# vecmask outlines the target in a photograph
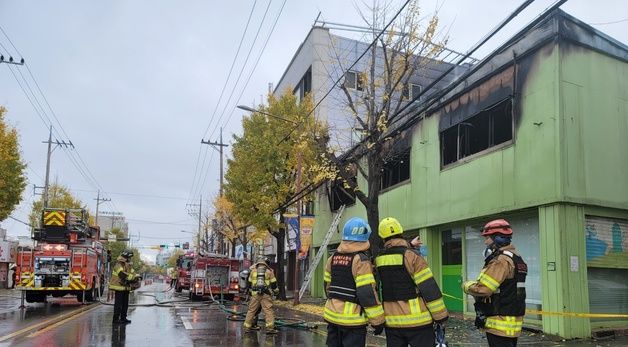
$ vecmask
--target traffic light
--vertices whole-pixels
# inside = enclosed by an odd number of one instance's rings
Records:
[[[190,249],[189,248],[189,242],[185,242],[183,245],[183,249],[186,250]]]

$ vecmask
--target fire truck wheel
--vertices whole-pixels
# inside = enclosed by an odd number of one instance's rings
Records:
[[[85,291],[77,291],[76,293],[76,297],[78,302],[81,303],[83,302],[83,298],[85,294]]]
[[[177,285],[175,288],[175,290],[177,293],[181,293],[183,289],[183,288]]]
[[[83,292],[85,296],[85,301],[90,302],[94,301],[94,298],[95,288],[90,289],[92,290],[87,290]]]
[[[46,298],[45,294],[39,293],[26,292],[25,295],[25,299],[28,303],[45,302],[45,298]]]

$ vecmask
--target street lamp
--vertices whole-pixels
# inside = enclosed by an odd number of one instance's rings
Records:
[[[238,105],[237,108],[250,112],[254,113],[258,113],[274,118],[288,122],[293,124],[297,126],[298,122],[282,117],[271,114],[260,110],[254,109],[244,105]]]

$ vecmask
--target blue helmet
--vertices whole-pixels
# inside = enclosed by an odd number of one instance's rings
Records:
[[[342,240],[356,241],[360,242],[364,242],[368,241],[371,231],[369,224],[365,220],[361,218],[353,217],[346,222],[343,228],[343,233]]]

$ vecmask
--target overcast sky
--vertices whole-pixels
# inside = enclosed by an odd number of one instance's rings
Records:
[[[0,32],[0,54],[26,59],[30,72],[24,67],[11,68],[28,94],[31,88],[36,95],[31,104],[6,64],[0,64],[0,104],[8,108],[7,119],[19,131],[22,155],[28,166],[28,186],[13,217],[26,221],[33,199],[33,185],[43,186],[45,165],[49,117],[55,129],[55,140],[71,140],[76,147],[74,151],[56,150],[53,154],[51,178],[67,186],[94,212],[97,188],[113,201],[101,205],[101,210],[122,212],[129,223],[130,232],[138,245],[147,246],[170,242],[191,241],[193,236],[180,230],[197,231],[197,222],[187,214],[186,203],[197,203],[201,194],[206,207],[218,191],[219,163],[217,151],[199,143],[202,138],[216,142],[222,125],[225,143],[230,143],[234,133],[240,133],[242,112],[234,108],[238,104],[259,103],[270,82],[276,84],[319,13],[328,22],[363,25],[355,8],[363,1],[325,0],[302,1],[298,0],[166,1],[18,1],[0,0],[0,25],[12,42]],[[449,48],[465,52],[519,5],[520,1],[475,1],[421,1],[421,8],[428,13],[440,8],[440,23],[450,36]],[[628,43],[628,2],[621,0],[573,0],[562,6],[565,11],[624,43]],[[474,57],[480,58],[520,29],[553,2],[537,1]],[[0,224],[13,236],[29,235],[29,228],[9,218]],[[222,98],[221,93],[253,7],[253,13],[244,40]],[[31,72],[51,107],[51,112],[31,76]],[[154,259],[155,251],[142,249],[143,256]],[[397,9],[402,1],[394,1],[391,8]],[[334,32],[339,35],[351,36],[345,32]]]

